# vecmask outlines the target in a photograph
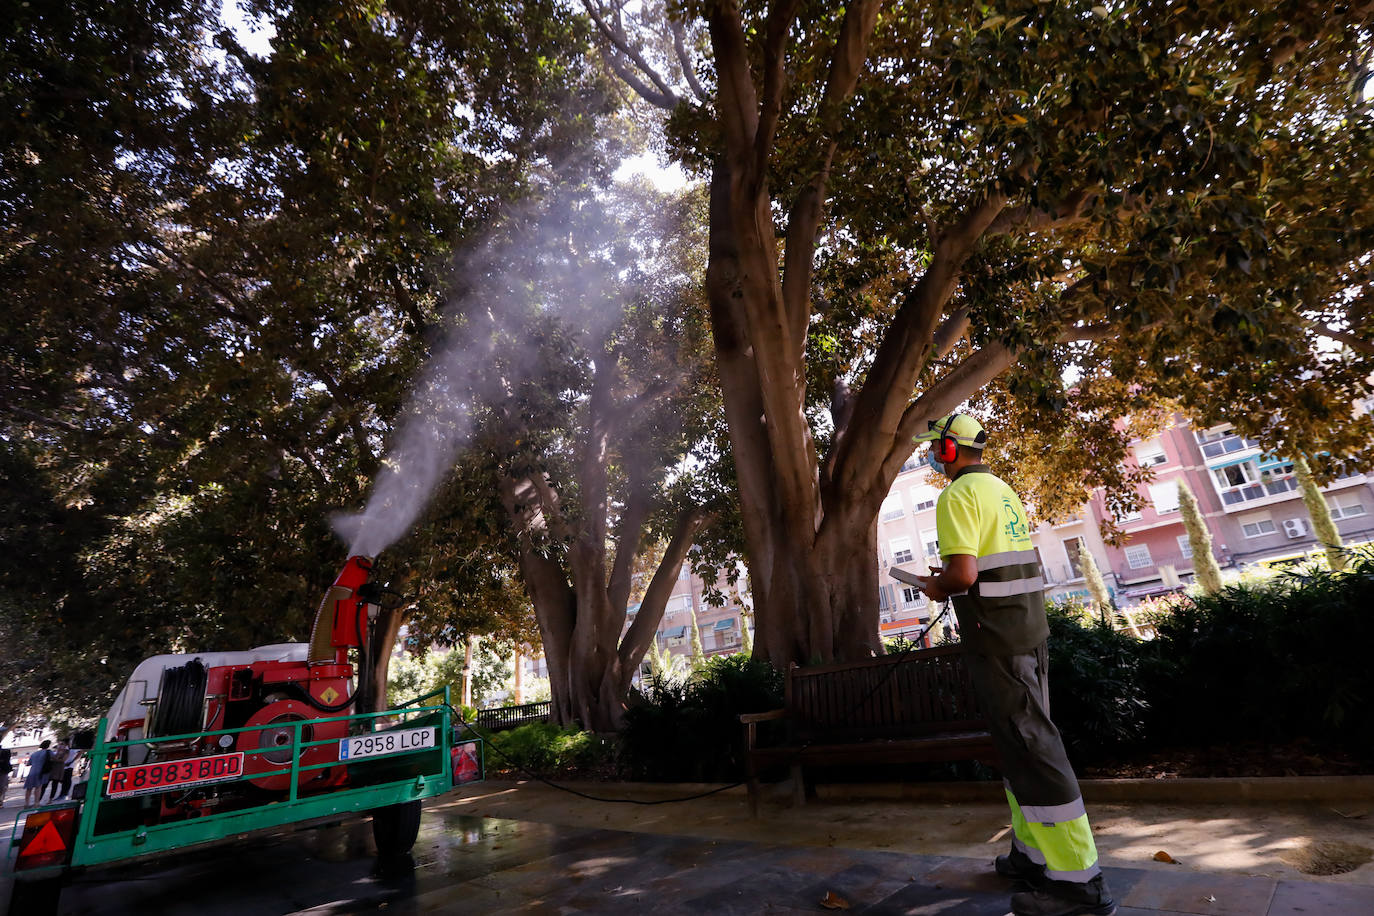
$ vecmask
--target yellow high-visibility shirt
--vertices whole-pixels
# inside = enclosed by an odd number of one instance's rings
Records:
[[[978,579],[965,594],[953,596],[962,639],[969,651],[990,655],[1018,654],[1032,650],[1049,636],[1044,606],[1044,583],[1037,554],[1032,543],[1025,509],[1014,490],[980,463],[962,469],[937,501],[937,533],[941,558],[959,555],[973,556],[977,559]]]

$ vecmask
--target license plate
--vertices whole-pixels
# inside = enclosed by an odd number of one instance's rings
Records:
[[[380,756],[436,747],[437,729],[432,727],[414,729],[391,731],[351,737],[341,740],[339,756],[341,760],[354,760],[359,758]]]
[[[232,780],[242,776],[244,771],[244,752],[230,754],[199,757],[126,767],[116,767],[110,771],[106,789],[106,797],[126,797]]]

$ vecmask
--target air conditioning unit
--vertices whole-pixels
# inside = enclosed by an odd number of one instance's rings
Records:
[[[1306,535],[1308,530],[1307,523],[1304,519],[1298,518],[1288,519],[1283,521],[1283,526],[1286,536],[1291,539],[1301,538]]]

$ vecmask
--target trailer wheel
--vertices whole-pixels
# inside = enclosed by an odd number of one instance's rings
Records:
[[[9,911],[15,914],[32,914],[32,916],[54,916],[58,913],[60,896],[64,881],[60,876],[31,881],[15,880],[12,886]]]
[[[415,800],[373,810],[373,835],[378,854],[384,858],[400,856],[410,852],[418,836],[421,813],[421,801]]]

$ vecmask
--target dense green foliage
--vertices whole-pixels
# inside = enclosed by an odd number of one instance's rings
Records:
[[[768,664],[741,654],[711,657],[682,682],[652,678],[628,710],[620,736],[622,773],[630,778],[669,781],[722,781],[743,778],[743,730],[738,714],[779,708],[782,703],[782,676]]]
[[[1142,645],[1141,682],[1150,703],[1146,730],[1152,742],[1200,746],[1248,740],[1286,741],[1303,736],[1360,754],[1374,755],[1374,666],[1369,663],[1369,649],[1374,643],[1374,555],[1355,556],[1344,573],[1316,569],[1286,573],[1260,585],[1231,585],[1214,594],[1187,598],[1156,622],[1159,638]]]
[[[1074,760],[1099,760],[1114,752],[1135,747],[1145,736],[1145,718],[1150,698],[1139,678],[1140,641],[1113,628],[1095,607],[1087,611],[1073,603],[1049,607],[1050,636],[1049,640],[1051,713]]]
[[[486,759],[488,774],[507,770],[513,776],[525,774],[548,778],[570,770],[582,773],[599,771],[614,758],[614,741],[571,727],[560,727],[545,723],[532,723],[513,729],[485,735],[491,747]]]

